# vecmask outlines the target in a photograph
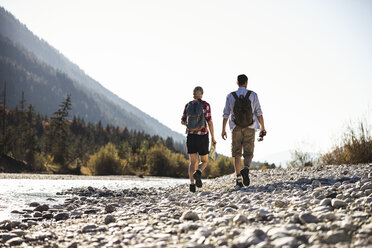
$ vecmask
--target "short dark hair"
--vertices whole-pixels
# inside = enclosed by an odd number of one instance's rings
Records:
[[[240,74],[242,75],[238,75],[237,79],[239,86],[241,86],[245,84],[248,80],[248,77],[244,74]]]

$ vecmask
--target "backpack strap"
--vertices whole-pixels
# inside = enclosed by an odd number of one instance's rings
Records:
[[[235,99],[236,100],[238,100],[239,97],[237,96],[236,92],[231,92],[231,93]]]
[[[239,98],[236,93],[237,92],[231,92],[231,93],[235,99],[236,100]],[[247,98],[249,98],[251,93],[253,92],[249,90],[248,89],[247,95],[246,93],[245,98],[249,99]]]

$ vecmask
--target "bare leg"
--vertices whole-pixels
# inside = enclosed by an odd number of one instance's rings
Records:
[[[197,165],[198,160],[197,153],[193,154],[189,154],[190,159],[189,170],[189,176],[191,184],[195,184],[194,183],[193,173],[195,172]]]
[[[239,157],[234,157],[235,161],[235,165],[234,163],[236,175],[240,174],[240,172],[242,169],[243,168],[242,163],[240,155]]]
[[[253,157],[249,157],[251,158],[244,159],[244,166],[248,166],[246,167],[250,168]]]
[[[200,156],[201,163],[199,164],[198,168],[201,172],[207,167],[208,163],[208,154]]]

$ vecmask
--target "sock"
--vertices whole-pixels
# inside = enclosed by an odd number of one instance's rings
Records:
[[[237,174],[236,177],[237,179],[242,177],[241,174]]]
[[[190,185],[194,185],[195,183],[196,182],[192,182],[191,184],[190,182]]]

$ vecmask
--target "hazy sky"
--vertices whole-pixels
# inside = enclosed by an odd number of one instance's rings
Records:
[[[205,89],[204,99],[211,104],[217,142],[217,152],[230,156],[230,141],[221,140],[222,112],[227,94],[236,89],[236,76],[244,72],[249,78],[249,88],[259,95],[268,134],[264,142],[256,143],[255,160],[274,162],[290,159],[288,151],[301,147],[305,150],[313,152],[326,151],[332,147],[350,121],[366,119],[372,124],[372,1],[344,0],[324,1],[246,1],[204,1],[149,0],[117,1],[67,0],[63,1],[41,0],[0,0],[0,4],[13,14],[35,34],[48,42],[80,67],[89,75],[113,92],[176,131],[184,134],[184,128],[179,123],[184,106],[192,97],[192,89],[199,84]]]

